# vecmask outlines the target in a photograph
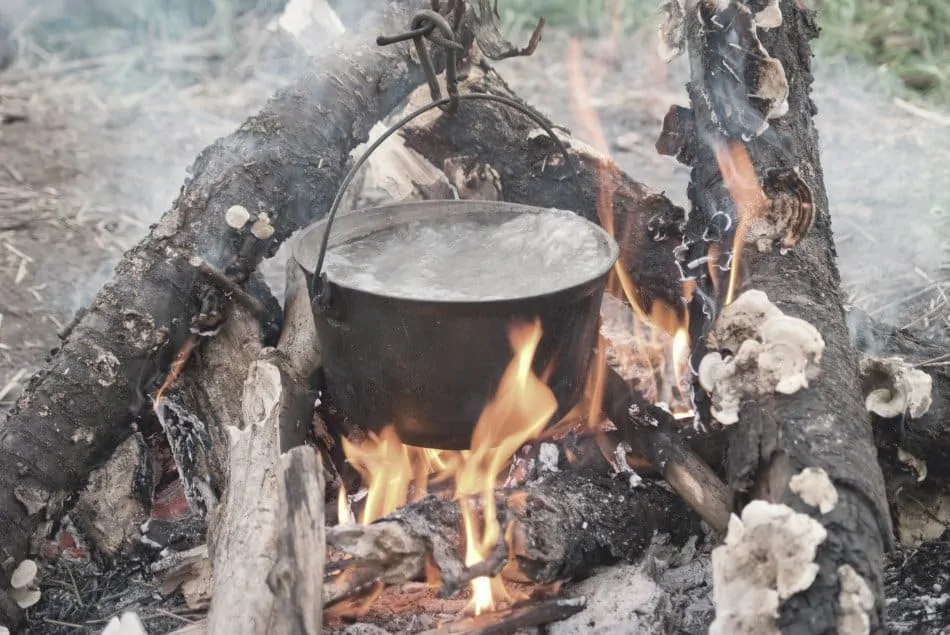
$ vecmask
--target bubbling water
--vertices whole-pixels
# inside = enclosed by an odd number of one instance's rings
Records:
[[[494,301],[542,295],[583,284],[605,273],[614,262],[607,235],[597,226],[571,212],[551,209],[532,213],[520,213],[500,221],[497,216],[448,218],[403,223],[335,247],[328,251],[324,268],[330,280],[347,287],[382,295],[428,301]]]

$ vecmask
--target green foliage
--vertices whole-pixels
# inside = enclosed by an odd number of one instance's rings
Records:
[[[825,54],[849,56],[884,66],[897,74],[908,88],[943,99],[950,98],[950,0],[804,0],[819,10],[819,23],[823,31],[815,47]],[[607,32],[614,22],[613,15],[618,6],[622,7],[619,25],[627,31],[657,22],[659,0],[499,0],[499,11],[507,28],[513,33],[532,27],[542,15],[552,26],[570,29],[578,34],[596,35]]]
[[[818,41],[818,49],[829,53],[859,56],[876,64],[882,64],[896,73],[909,88],[923,92],[930,92],[942,97],[950,96],[950,2],[946,0],[816,0],[823,32]]]

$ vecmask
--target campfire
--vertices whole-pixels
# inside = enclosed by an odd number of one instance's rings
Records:
[[[368,632],[511,633],[542,626],[561,633],[624,627],[636,632],[776,633],[787,627],[800,632],[878,633],[884,630],[884,551],[893,545],[894,496],[927,480],[946,484],[947,431],[939,395],[946,378],[904,349],[871,350],[846,330],[809,98],[808,39],[813,36],[813,15],[796,1],[668,1],[660,34],[663,59],[688,54],[690,107],[672,106],[655,148],[692,168],[688,211],[626,175],[613,160],[589,96],[594,89],[576,46],[566,51],[579,130],[575,137],[520,101],[489,63],[541,46],[542,21],[523,50],[501,38],[490,0],[409,2],[392,0],[351,33],[318,1],[323,19],[287,11],[281,22],[282,46],[305,49],[308,28],[337,38],[309,67],[318,69],[276,95],[263,113],[203,153],[174,207],[117,269],[117,277],[64,335],[64,343],[3,425],[0,458],[14,457],[0,511],[4,554],[0,616],[17,626],[36,608],[57,616],[43,578],[69,559],[95,553],[117,566],[146,563],[151,602],[186,605],[194,621],[178,633],[275,633]],[[256,269],[293,235],[283,304],[262,283]],[[106,627],[145,633],[131,611]],[[404,200],[369,204],[372,183]]]

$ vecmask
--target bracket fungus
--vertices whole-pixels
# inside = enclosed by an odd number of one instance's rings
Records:
[[[742,633],[779,634],[776,620],[782,602],[793,595],[809,588],[816,578],[820,566],[815,562],[818,546],[827,538],[827,531],[818,521],[785,505],[753,500],[743,509],[741,518],[732,515],[724,543],[712,551],[713,597],[717,617],[709,629],[710,635],[722,635]]]
[[[755,21],[758,28],[765,30],[781,26],[783,21],[783,16],[779,4],[779,0],[750,0],[748,3],[749,8],[754,12]]]
[[[870,412],[887,419],[908,415],[912,420],[923,416],[929,409],[932,403],[932,379],[930,375],[910,365],[899,357],[879,358],[864,356],[860,359],[859,368],[866,409]]]
[[[41,595],[38,586],[39,567],[35,561],[27,559],[21,562],[13,572],[10,581],[11,590],[10,597],[22,610],[28,608],[39,602]]]
[[[225,215],[226,222],[232,229],[242,229],[252,217],[249,212],[243,205],[233,205],[227,209]]]
[[[725,426],[737,423],[741,401],[746,398],[774,393],[793,394],[808,385],[818,374],[825,342],[816,328],[805,321],[785,314],[769,300],[764,291],[748,290],[725,308],[708,338],[709,352],[701,360],[698,371],[700,385],[711,395],[713,417]]]
[[[840,611],[837,622],[838,632],[842,635],[870,635],[870,619],[869,612],[874,608],[874,595],[865,579],[849,565],[843,565],[837,569],[841,587],[839,598]]]
[[[810,230],[813,224],[815,208],[812,190],[802,178],[797,170],[792,168],[774,168],[766,173],[762,184],[763,192],[768,201],[762,213],[750,216],[746,242],[756,244],[760,252],[769,252],[776,240],[783,252],[796,246]]]
[[[256,220],[251,227],[251,234],[261,240],[267,240],[275,233],[275,229],[271,223],[268,215],[262,212],[258,216]]]
[[[838,493],[826,471],[822,468],[808,467],[792,477],[789,483],[790,490],[795,493],[807,504],[818,509],[821,514],[826,514],[833,510],[838,500]]]

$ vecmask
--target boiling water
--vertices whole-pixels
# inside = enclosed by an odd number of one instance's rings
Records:
[[[600,228],[572,213],[559,210],[547,210],[540,213],[523,213],[499,223],[480,221],[467,217],[421,221],[402,224],[332,248],[327,253],[325,269],[330,279],[345,286],[383,295],[434,301],[480,301],[512,299],[549,293],[587,282],[606,271],[611,264],[611,254]]]

